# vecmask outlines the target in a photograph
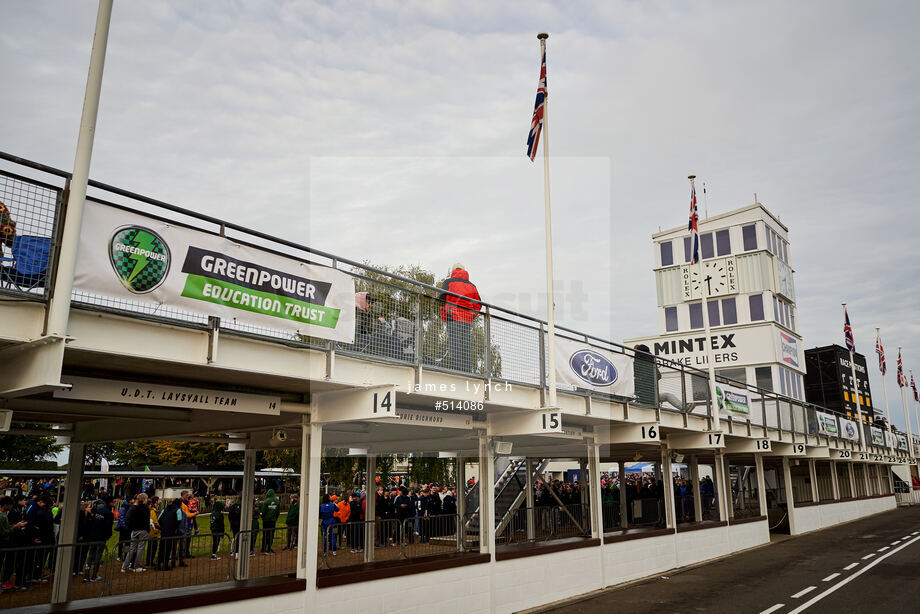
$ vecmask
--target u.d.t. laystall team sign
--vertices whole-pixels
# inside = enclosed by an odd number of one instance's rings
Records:
[[[354,281],[351,277],[335,269],[309,264],[236,243],[225,238],[169,224],[156,219],[87,201],[74,282],[74,288],[91,294],[128,298],[215,316],[228,320],[349,343],[354,341],[355,319]]]

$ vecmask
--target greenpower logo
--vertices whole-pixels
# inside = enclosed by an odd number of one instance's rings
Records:
[[[151,292],[163,283],[168,273],[171,261],[169,248],[161,237],[153,231],[140,226],[124,226],[115,231],[110,241],[109,252],[110,261],[116,274],[126,289],[133,293],[140,294]]]

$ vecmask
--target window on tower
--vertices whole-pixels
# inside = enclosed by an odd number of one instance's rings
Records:
[[[678,322],[677,309],[676,305],[671,307],[665,307],[665,317],[666,331],[669,332],[678,331]]]
[[[713,241],[713,233],[700,234],[701,259],[708,259],[715,256]]]
[[[690,327],[692,329],[699,329],[703,328],[702,303],[689,303]]]
[[[669,266],[673,264],[673,256],[672,241],[665,241],[660,243],[660,252],[661,266]]]
[[[743,247],[745,251],[757,250],[757,244],[756,225],[752,224],[742,227],[743,243]]]
[[[724,229],[716,232],[716,239],[717,255],[722,256],[731,254],[730,234],[728,229]]]
[[[751,321],[761,321],[765,319],[763,300],[763,295],[759,294],[749,296],[749,302]]]
[[[722,308],[722,320],[725,325],[737,324],[738,320],[737,318],[736,299],[733,297],[721,300]]]

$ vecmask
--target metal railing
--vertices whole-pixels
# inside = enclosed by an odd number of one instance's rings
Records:
[[[510,519],[501,531],[497,532],[495,537],[497,545],[510,545],[524,543],[541,542],[574,537],[591,536],[591,521],[590,506],[583,504],[564,504],[566,505],[521,507],[514,511]]]
[[[442,514],[434,516],[411,517],[404,519],[381,519],[331,524],[321,528],[321,536],[319,566],[326,569],[364,564],[370,560],[379,561],[407,559],[458,552],[470,548],[462,543],[457,531],[461,527],[459,514]],[[368,546],[373,542],[373,548]]]
[[[372,309],[358,311],[355,343],[330,342],[265,327],[221,320],[220,329],[240,335],[271,339],[284,344],[464,375],[546,388],[546,326],[542,320],[484,302],[469,331],[469,342],[455,346],[452,357],[447,325],[440,316],[440,288],[238,225],[92,180],[88,199],[106,205],[168,220],[173,225],[184,226],[306,263],[336,268],[354,279],[356,292],[370,292],[375,298]],[[614,342],[558,326],[557,335],[603,350],[635,357],[635,397],[626,400],[641,406],[711,418],[713,412],[706,371],[643,353]],[[7,199],[14,217],[24,221],[16,229],[29,227],[28,232],[50,239],[46,268],[53,273],[59,220],[69,173],[0,152],[0,159],[15,166],[18,171],[51,176],[47,183],[7,171],[0,172],[0,200]],[[751,392],[751,413],[746,416],[726,416],[728,431],[766,436],[772,430],[784,441],[806,441],[810,436],[841,447],[854,446],[843,437],[819,434],[815,417],[816,409],[842,418],[842,414],[748,384],[717,377],[721,381]],[[133,299],[114,298],[75,292],[73,307],[126,314],[155,321],[203,329],[208,327],[208,316]],[[10,288],[3,290],[47,299],[48,279],[41,290]],[[611,396],[560,385],[559,389],[603,399]]]
[[[231,561],[229,572],[231,579],[238,580],[287,575],[295,573],[297,564],[296,553],[296,545],[297,532],[294,527],[277,526],[252,530],[240,531],[232,536],[228,557]]]

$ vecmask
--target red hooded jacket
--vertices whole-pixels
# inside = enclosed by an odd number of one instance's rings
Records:
[[[456,321],[469,323],[473,321],[481,307],[479,294],[475,285],[469,281],[468,272],[462,269],[454,269],[450,277],[443,282],[441,288],[446,291],[440,295],[439,300],[444,302],[440,308],[440,316],[443,321]],[[469,300],[448,294],[447,292],[458,294],[478,302],[473,302]]]

